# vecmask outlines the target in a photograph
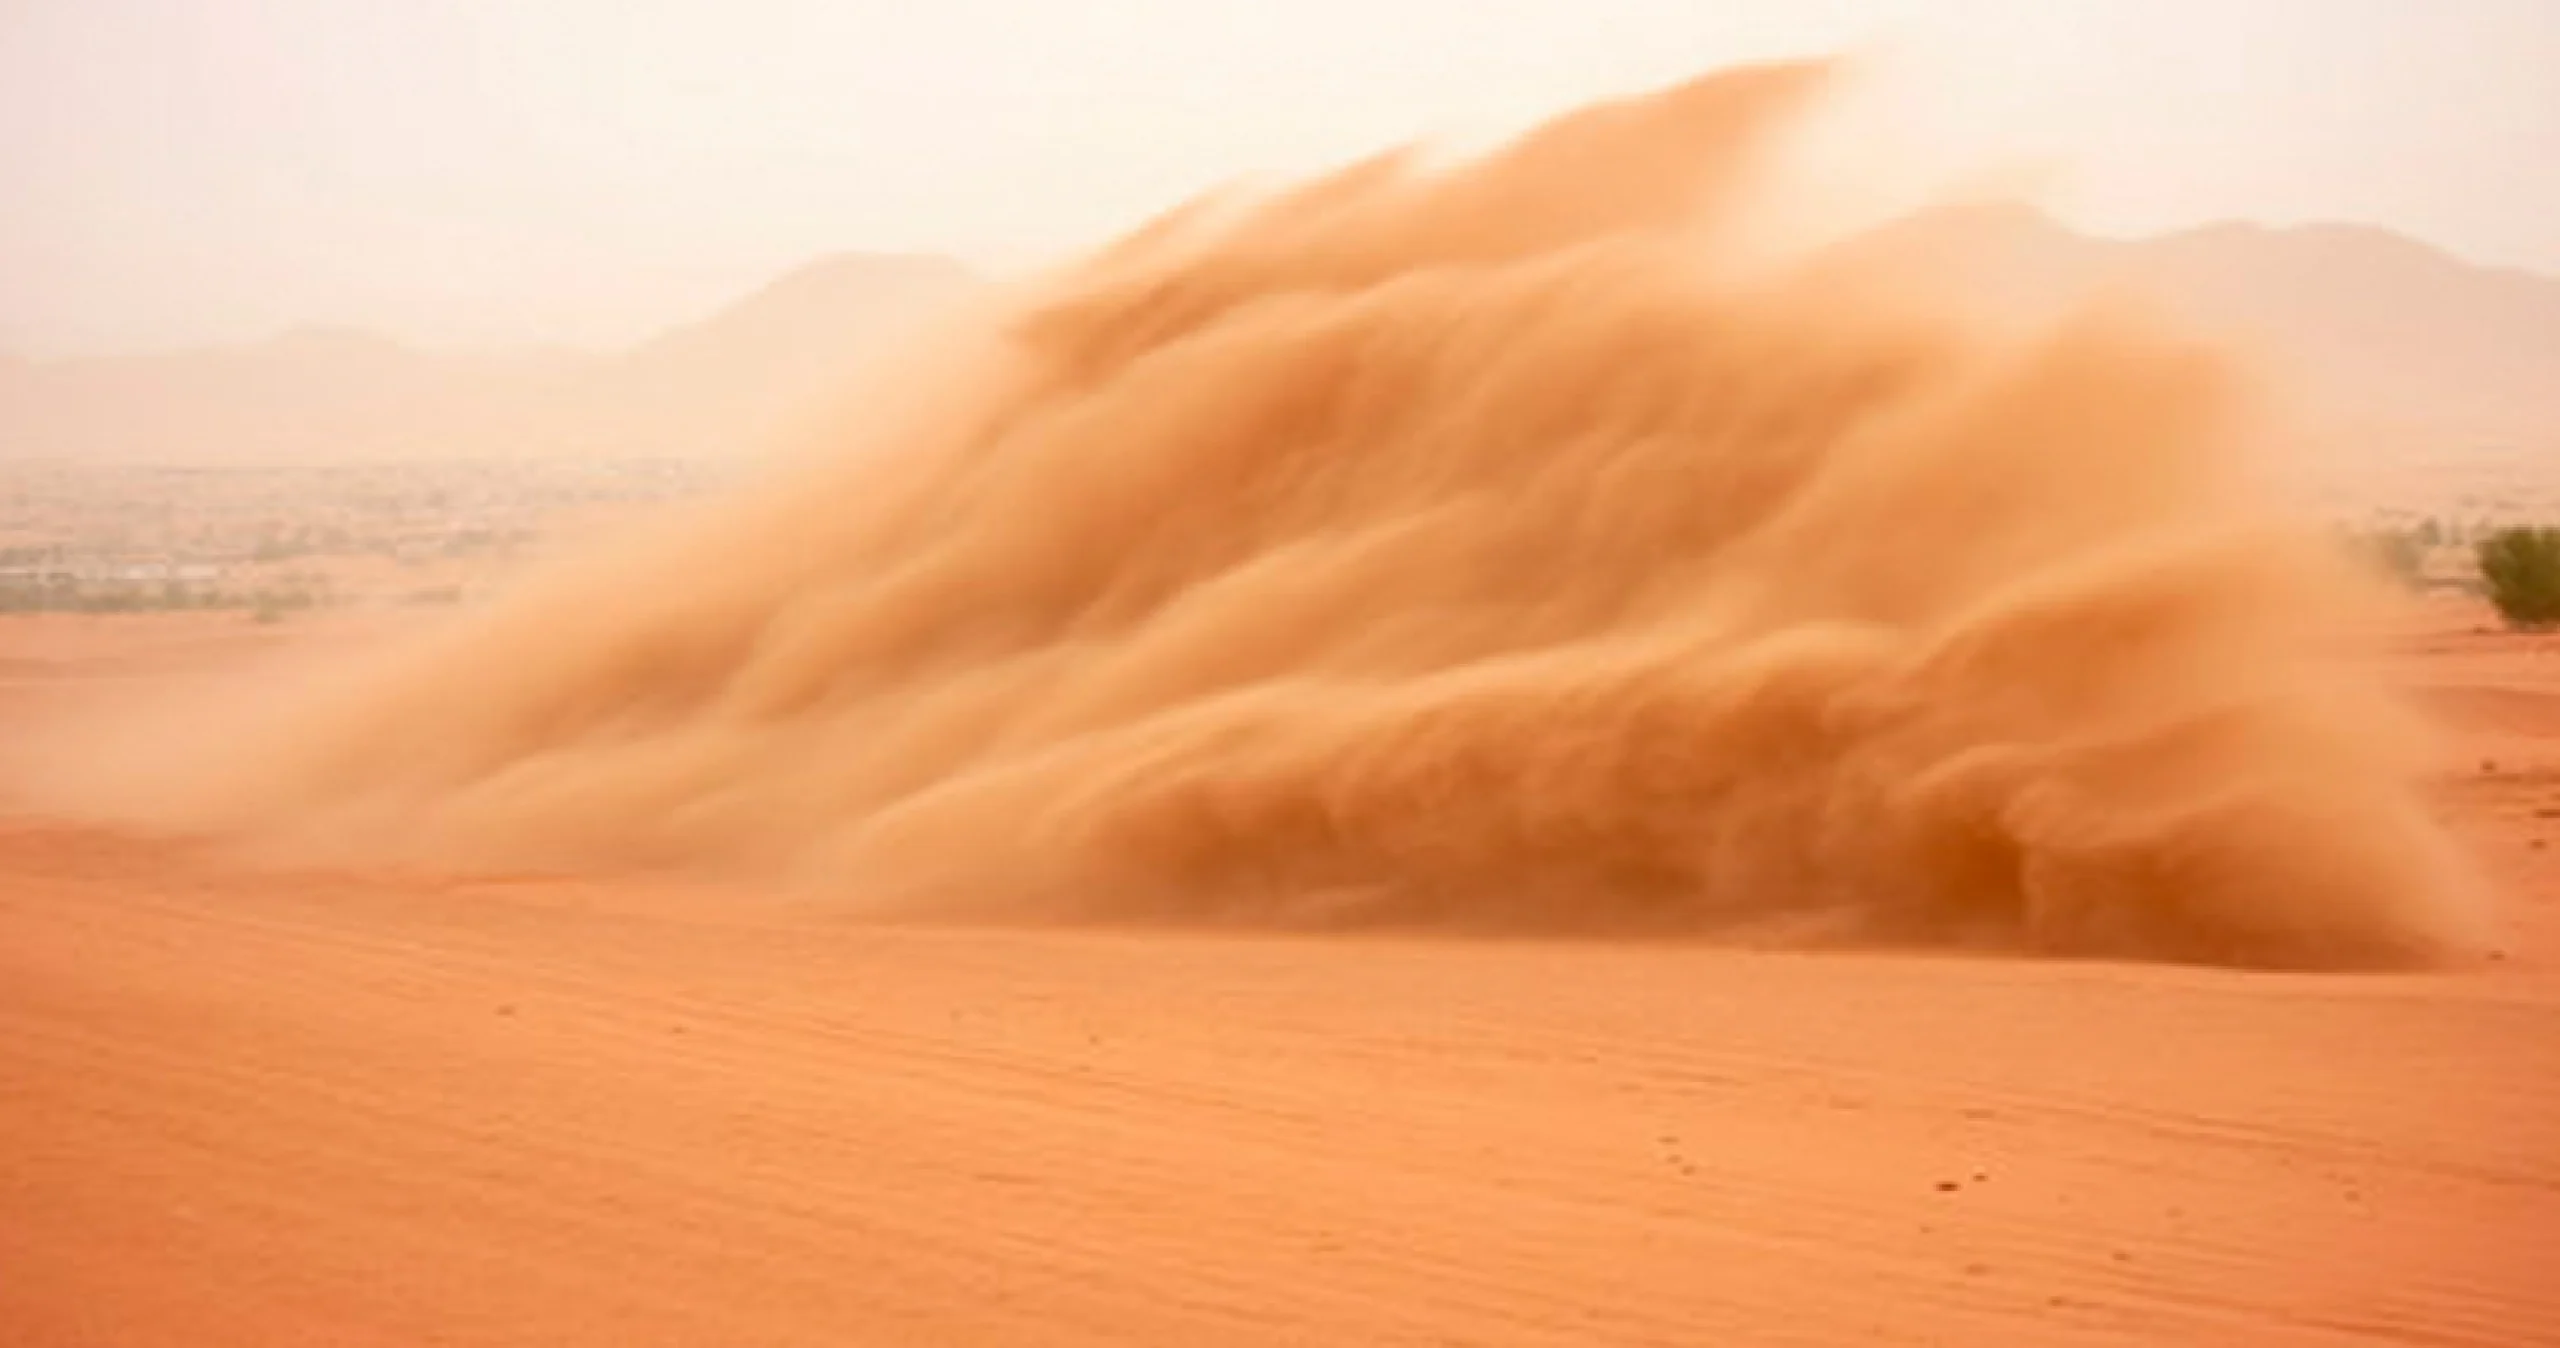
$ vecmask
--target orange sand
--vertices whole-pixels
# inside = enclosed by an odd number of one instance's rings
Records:
[[[1438,170],[1385,159],[1269,202],[1205,205],[1054,281],[943,356],[934,390],[824,463],[558,571],[419,645],[334,633],[381,660],[250,691],[271,638],[207,622],[0,622],[0,1095],[0,1343],[57,1345],[1340,1344],[2530,1345],[2560,1338],[2560,644],[2482,632],[2466,605],[2387,613],[2261,497],[2219,362],[2113,316],[2039,336],[1992,336],[1844,265],[1727,270],[1714,244],[1748,201],[1760,144],[1819,75],[1756,71],[1571,116],[1486,161]],[[2018,951],[2327,967],[2436,964],[2438,973],[2301,975],[2015,957]],[[1803,944],[1929,946],[1929,957],[1738,949]],[[2396,622],[2379,665],[2341,636]],[[2410,708],[2447,721],[2433,761]]]
[[[1481,160],[1434,166],[1388,155],[1266,200],[1204,202],[1031,289],[930,353],[908,398],[865,404],[821,460],[558,567],[418,647],[272,695],[146,719],[119,773],[76,738],[43,776],[85,810],[311,855],[671,873],[799,887],[851,914],[1274,927],[1710,935],[1735,944],[1996,948],[2308,967],[2402,966],[2477,956],[2486,919],[2462,860],[2420,806],[2424,743],[2382,688],[2329,647],[2371,598],[2318,537],[2271,499],[2240,379],[2206,348],[2103,310],[2034,332],[1997,331],[1865,242],[1788,258],[1756,235],[1777,148],[1826,69],[1745,69],[1565,115]]]
[[[2443,608],[2403,641],[2397,677],[2450,709],[2466,760],[2437,791],[2510,899],[2506,957],[2475,973],[2370,978],[2239,974],[2162,966],[1742,953],[1697,947],[882,929],[745,894],[558,879],[239,869],[191,851],[20,817],[0,830],[0,1337],[15,1348],[352,1345],[1776,1343],[2519,1345],[2560,1341],[2560,851],[2560,640],[2472,635],[2475,613]],[[0,623],[0,654],[68,682],[167,644],[148,622]],[[23,680],[0,715],[39,707]]]

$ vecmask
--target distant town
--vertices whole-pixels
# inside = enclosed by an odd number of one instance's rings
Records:
[[[733,469],[684,458],[436,462],[287,468],[153,466],[67,462],[0,462],[0,612],[119,612],[231,608],[269,621],[319,605],[448,603],[470,598],[561,531],[654,504],[700,494]]]

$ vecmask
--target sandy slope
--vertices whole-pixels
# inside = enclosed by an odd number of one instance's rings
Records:
[[[1739,954],[1706,949],[876,930],[731,896],[558,880],[242,872],[185,851],[23,819],[0,826],[0,1341],[13,1345],[458,1344],[2560,1343],[2560,861],[2560,753],[2560,649],[2473,634],[2456,614],[2405,658],[2456,720],[2468,762],[2447,795],[2522,906],[2509,959],[2476,975],[2302,979],[2125,966]],[[0,632],[0,713],[31,714],[49,683],[225,647],[222,633]]]

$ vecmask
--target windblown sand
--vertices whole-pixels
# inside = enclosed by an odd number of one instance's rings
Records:
[[[1861,238],[1787,255],[1760,238],[1779,140],[1829,72],[1794,66],[1746,70],[1566,116],[1485,157],[1445,165],[1392,154],[1288,192],[1204,200],[1014,298],[935,347],[903,399],[860,408],[821,458],[632,541],[577,558],[455,630],[255,704],[151,727],[138,758],[85,747],[54,775],[91,812],[340,857],[678,872],[806,887],[853,914],[1710,936],[1751,944],[1920,944],[2311,966],[2403,965],[2477,954],[2486,927],[2473,883],[2417,794],[2426,749],[2413,722],[2334,636],[2374,600],[2324,543],[2268,499],[2244,383],[2212,349],[2104,309],[2024,333],[1980,323]]]
[[[2446,713],[2465,761],[2433,790],[2507,899],[2501,959],[2464,973],[2293,976],[2072,961],[1736,952],[1698,944],[880,927],[748,889],[366,868],[248,870],[202,851],[21,816],[0,823],[0,1339],[17,1348],[446,1345],[1441,1345],[1961,1343],[1986,1348],[2173,1343],[2515,1347],[2560,1341],[2560,872],[2560,642],[2473,635],[2463,612],[2438,615],[2404,638],[2394,675]],[[82,629],[0,622],[0,715],[51,707],[73,685],[240,656],[228,632],[154,635],[116,619]]]
[[[2560,1330],[2560,640],[2494,634],[2467,604],[2383,605],[2257,488],[2264,437],[2222,356],[2109,310],[2036,332],[1979,325],[1872,249],[1744,249],[1770,152],[1820,71],[1749,71],[1570,116],[1489,157],[1446,166],[1393,156],[1294,191],[1204,202],[962,324],[811,463],[532,579],[507,603],[424,634],[148,620],[0,620],[0,1343],[17,1346],[1959,1344],[2534,1345]]]

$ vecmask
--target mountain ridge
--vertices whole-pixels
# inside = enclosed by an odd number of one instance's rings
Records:
[[[404,458],[711,457],[752,448],[779,420],[827,395],[874,345],[981,284],[963,263],[931,255],[840,252],[816,257],[709,313],[614,348],[449,352],[418,346],[363,328],[311,324],[252,341],[157,352],[44,359],[0,358],[0,459],[52,458],[131,463],[261,465],[396,461]]]
[[[816,256],[709,312],[612,348],[445,352],[347,325],[305,325],[259,341],[143,354],[35,359],[0,352],[0,458],[232,464],[579,456],[716,457],[761,447],[775,429],[833,394],[872,349],[985,284],[968,266],[940,254],[839,252]],[[1920,213],[1876,231],[1978,291],[2041,310],[2110,286],[2135,285],[2287,371],[2342,438],[2410,456],[2489,445],[2560,455],[2560,276],[2471,262],[2423,240],[2378,226],[2331,222],[2271,225],[2234,219],[2133,239],[2082,233],[2025,204],[1991,202]]]

